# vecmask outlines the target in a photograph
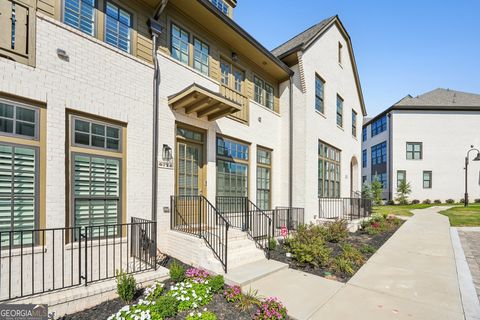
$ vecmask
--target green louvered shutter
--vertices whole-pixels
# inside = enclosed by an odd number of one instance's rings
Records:
[[[16,146],[0,144],[0,231],[3,232],[12,230],[17,231],[24,230],[32,230],[36,228],[35,220],[36,216],[36,204],[37,154],[34,148]],[[23,232],[23,243],[28,244],[32,242],[32,233],[28,232]],[[21,244],[22,233],[16,232],[13,235],[13,244],[17,245]],[[2,233],[1,240],[3,246],[9,244],[9,233]]]
[[[119,208],[120,194],[120,161],[115,159],[84,155],[74,155],[74,219],[76,227],[93,226],[113,225],[120,222],[120,212]],[[107,228],[92,228],[94,236],[103,236],[108,232],[112,236],[115,232],[116,228],[111,227]]]

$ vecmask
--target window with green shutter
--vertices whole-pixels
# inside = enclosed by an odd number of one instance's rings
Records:
[[[119,159],[83,154],[74,154],[73,159],[73,177],[72,182],[74,227],[114,225],[121,222],[120,197],[121,191],[121,160]],[[118,228],[111,227],[107,228],[102,227],[100,228],[92,228],[94,236],[103,236],[107,234],[112,235],[119,231]]]
[[[38,192],[37,183],[38,171],[37,152],[36,148],[4,144],[0,144],[0,234],[1,246],[6,246],[10,244],[10,231],[34,230],[37,226],[37,196]],[[12,232],[11,237],[12,245],[20,245],[23,237],[23,244],[29,244],[34,240],[32,232]]]

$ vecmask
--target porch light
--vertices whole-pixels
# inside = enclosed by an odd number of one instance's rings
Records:
[[[480,152],[478,154],[477,152],[477,156],[472,160],[475,161],[480,161]]]
[[[171,161],[173,157],[172,156],[172,151],[171,147],[166,144],[163,144],[162,153],[162,159],[167,162]]]
[[[238,60],[238,54],[236,52],[232,52],[231,57],[234,62],[237,62]]]

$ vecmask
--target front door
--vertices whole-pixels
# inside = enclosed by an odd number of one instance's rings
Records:
[[[177,141],[177,196],[196,196],[203,195],[202,174],[201,174],[203,158],[203,146],[189,142],[183,141]]]

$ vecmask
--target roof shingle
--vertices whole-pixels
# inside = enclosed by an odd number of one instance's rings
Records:
[[[440,88],[436,89],[431,91],[415,97],[409,95],[404,98],[395,104],[394,106],[426,106],[449,107],[480,107],[480,94],[468,93],[448,89]]]

